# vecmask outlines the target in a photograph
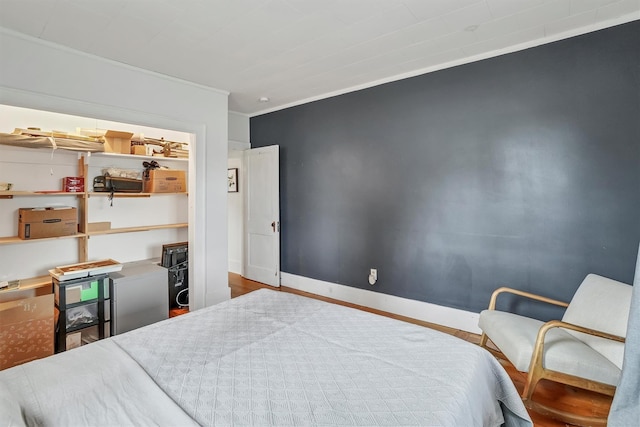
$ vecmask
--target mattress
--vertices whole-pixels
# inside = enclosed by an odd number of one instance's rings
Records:
[[[531,421],[512,382],[500,364],[484,349],[444,333],[373,314],[288,293],[263,289],[223,303],[151,325],[86,346],[0,372],[0,383],[10,391],[27,424],[47,425],[70,424],[114,425],[251,425],[264,426],[301,425],[345,425],[532,426]]]

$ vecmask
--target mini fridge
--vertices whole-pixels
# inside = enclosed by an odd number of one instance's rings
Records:
[[[109,273],[111,295],[112,313],[112,335],[119,334],[166,319],[169,315],[168,289],[168,276],[167,269],[158,265],[156,260],[144,260],[128,263],[124,263],[121,272]]]

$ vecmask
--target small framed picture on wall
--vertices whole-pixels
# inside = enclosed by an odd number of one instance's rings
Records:
[[[238,168],[231,168],[229,169],[228,170],[228,192],[238,192]]]

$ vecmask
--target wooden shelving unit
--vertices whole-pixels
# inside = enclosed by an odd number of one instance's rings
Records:
[[[130,164],[132,159],[143,161],[152,160],[163,162],[171,162],[186,163],[189,159],[179,158],[171,158],[121,154],[113,153],[79,153],[77,163],[77,176],[84,177],[86,191],[75,193],[59,191],[0,191],[0,204],[2,199],[27,198],[35,197],[40,198],[47,198],[74,197],[78,212],[78,233],[74,235],[34,239],[21,239],[17,236],[8,236],[0,237],[0,246],[26,244],[47,241],[53,241],[63,239],[76,239],[78,243],[77,248],[77,262],[84,262],[89,261],[89,239],[93,237],[118,234],[143,232],[156,230],[188,228],[188,222],[183,222],[160,224],[143,224],[125,227],[119,227],[100,230],[89,231],[89,203],[92,198],[146,199],[158,197],[177,196],[188,196],[188,192],[172,193],[121,193],[97,192],[91,191],[92,181],[89,176],[89,163],[92,158],[106,158],[110,160],[126,159]],[[20,290],[34,282],[39,286],[52,281],[48,275],[34,278],[20,280]],[[144,223],[144,217],[141,217],[141,222]]]

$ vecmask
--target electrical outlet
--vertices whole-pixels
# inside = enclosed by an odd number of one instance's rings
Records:
[[[377,269],[372,268],[371,270],[370,268],[369,281],[370,285],[374,285],[376,283],[377,279]]]

